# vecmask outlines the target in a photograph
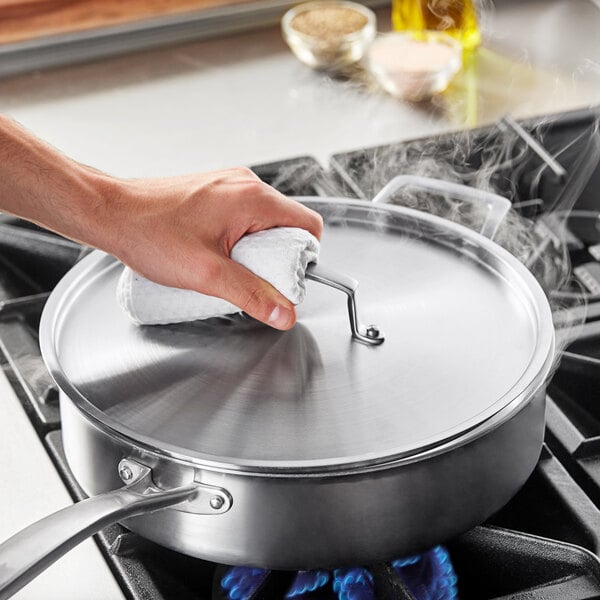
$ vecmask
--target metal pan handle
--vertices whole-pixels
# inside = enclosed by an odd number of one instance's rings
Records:
[[[464,185],[431,178],[411,175],[400,175],[388,182],[373,199],[373,203],[387,203],[394,193],[405,187],[411,186],[451,195],[451,197],[475,203],[487,205],[488,213],[480,231],[481,234],[493,240],[500,225],[511,207],[510,200],[496,194]]]
[[[0,545],[0,600],[9,598],[66,553],[90,536],[105,527],[131,517],[179,504],[188,500],[195,502],[197,496],[201,496],[203,485],[195,483],[171,489],[158,489],[152,482],[151,469],[132,460],[124,459],[119,466],[120,477],[128,482],[126,486],[85,500],[54,513],[33,524],[16,534]],[[225,512],[231,505],[230,499],[222,490],[215,488],[219,491],[208,500],[216,513]],[[192,504],[189,509],[184,504],[181,509],[196,512]],[[214,501],[215,497],[221,498],[219,502]]]

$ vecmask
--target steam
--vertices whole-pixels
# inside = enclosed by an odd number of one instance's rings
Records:
[[[282,169],[272,184],[292,188],[311,184],[324,196],[355,196],[369,201],[395,176],[401,174],[430,177],[463,184],[501,195],[513,201],[513,207],[498,229],[495,240],[530,269],[546,293],[553,313],[557,335],[557,356],[573,340],[578,328],[585,319],[586,294],[579,283],[572,279],[567,240],[569,236],[568,222],[569,214],[600,160],[600,138],[598,121],[577,137],[568,141],[559,149],[554,148],[550,154],[559,164],[564,156],[577,149],[577,159],[570,166],[564,181],[559,181],[557,173],[533,151],[511,127],[492,127],[482,136],[461,132],[440,138],[419,140],[366,152],[358,152],[348,158],[343,155],[331,159],[335,174],[339,177],[338,189],[324,183],[317,164],[297,171]],[[407,187],[391,197],[391,203],[427,212],[479,231],[487,215],[487,207],[456,199],[450,196]],[[543,200],[545,180],[561,191],[553,203]],[[533,136],[543,147],[547,122],[540,119],[533,129]]]
[[[542,177],[553,177],[545,163],[541,162],[536,166],[529,149],[514,132],[493,130],[476,146],[464,133],[451,137],[450,142],[432,149],[430,145],[436,143],[428,141],[392,155],[383,152],[377,159],[370,185],[371,190],[381,183],[382,174],[392,171],[437,177],[494,192],[514,200],[517,192],[516,183],[522,174],[528,173],[528,187],[520,190],[520,196],[530,198],[530,202],[514,206],[501,225],[495,238],[496,242],[510,252],[529,268],[546,293],[553,313],[557,335],[557,356],[574,339],[577,329],[585,319],[586,296],[580,284],[571,277],[571,266],[567,244],[569,214],[600,160],[600,140],[597,121],[592,128],[581,135],[587,137],[581,157],[573,166],[556,201],[549,207],[538,201]],[[394,203],[427,211],[476,230],[481,228],[487,210],[483,207],[419,191],[413,190],[394,198]],[[553,155],[559,161],[562,154],[582,139],[574,139]],[[543,207],[547,212],[534,219],[526,215],[532,208]],[[536,128],[538,138],[543,140],[544,123],[540,122]],[[480,156],[480,164],[469,164],[467,159],[475,154]]]

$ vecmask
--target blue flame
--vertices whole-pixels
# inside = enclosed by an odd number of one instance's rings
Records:
[[[253,594],[268,574],[268,570],[243,567],[232,567],[226,573],[221,582],[221,587],[227,594],[229,600],[245,600]]]
[[[314,591],[326,585],[329,581],[330,577],[328,571],[318,570],[316,571],[299,571],[290,588],[285,597],[289,599],[301,596]]]
[[[422,554],[392,561],[392,566],[416,600],[458,600],[457,579],[447,550],[441,546],[437,546]],[[333,571],[332,587],[339,600],[375,600],[375,592],[372,575],[366,568],[353,568],[337,569]],[[269,574],[267,570],[242,567],[231,567],[221,581],[221,585],[229,600],[246,600],[251,597]],[[299,599],[303,596],[327,585],[331,578],[329,572],[322,570],[298,572],[287,594],[286,599]]]
[[[458,594],[456,585],[457,579],[447,550],[441,546],[436,546],[431,550],[420,555],[392,561],[392,566],[416,600],[457,600]]]
[[[268,575],[269,571],[267,570],[245,567],[232,567],[226,573],[221,582],[221,587],[227,594],[228,600],[245,600],[253,595]],[[314,571],[299,571],[292,583],[289,590],[286,595],[287,599],[297,598],[325,586],[329,581],[330,577],[327,571],[319,570]]]
[[[374,600],[374,591],[372,575],[369,571],[363,568],[353,568],[349,569],[335,569],[334,574],[333,588],[339,600]]]

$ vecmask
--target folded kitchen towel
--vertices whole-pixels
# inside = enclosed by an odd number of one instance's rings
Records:
[[[271,284],[295,305],[302,302],[305,295],[305,270],[310,263],[317,262],[319,250],[319,242],[313,235],[303,229],[287,227],[280,227],[245,235],[232,247],[231,258]],[[139,324],[164,324],[204,319],[240,312],[239,308],[225,300],[193,291],[159,285],[148,280],[126,267],[119,280],[117,291],[117,300],[133,321]]]

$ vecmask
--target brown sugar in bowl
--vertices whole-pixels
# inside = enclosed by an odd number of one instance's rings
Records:
[[[376,28],[376,18],[374,13],[363,5],[351,2],[332,0],[305,2],[289,10],[282,18],[282,30],[284,39],[299,60],[312,68],[335,71],[360,61],[375,36]]]

